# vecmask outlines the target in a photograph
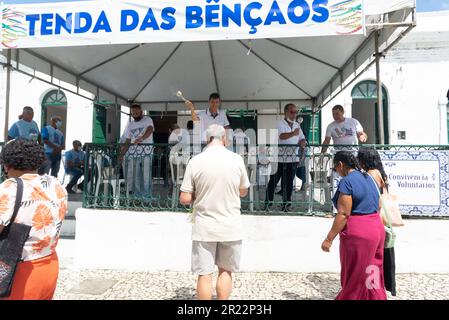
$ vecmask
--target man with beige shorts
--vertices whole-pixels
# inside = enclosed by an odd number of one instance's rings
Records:
[[[218,275],[216,287],[217,299],[222,300],[229,299],[232,288],[232,272],[239,271],[242,241],[241,205],[240,198],[247,195],[250,184],[242,156],[225,149],[226,135],[224,127],[220,125],[214,124],[207,128],[206,133],[208,145],[204,151],[191,159],[188,163],[181,188],[180,202],[185,205],[193,203],[194,212],[192,232],[192,272],[198,275],[197,288],[197,297],[201,300],[210,300],[212,296],[212,274],[218,265]]]

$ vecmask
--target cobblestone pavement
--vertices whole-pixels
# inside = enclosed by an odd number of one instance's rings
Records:
[[[187,272],[161,272],[157,273],[135,272],[126,272],[106,270],[76,270],[68,268],[61,269],[55,299],[98,299],[102,300],[123,299],[139,300],[144,299],[196,299],[195,293],[196,277]],[[234,287],[231,298],[236,300],[245,299],[253,300],[266,299],[271,300],[294,299],[302,300],[307,299],[327,300],[335,297],[339,288],[339,275],[332,273],[239,273],[234,275]],[[434,300],[449,299],[449,274],[399,274],[396,279],[398,296],[388,298],[394,300],[425,299]]]

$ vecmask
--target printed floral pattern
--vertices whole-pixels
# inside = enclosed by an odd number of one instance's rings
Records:
[[[51,238],[50,236],[46,236],[45,238],[39,241],[35,242],[32,246],[33,250],[37,252],[42,252],[43,249],[49,246],[50,246],[51,242]]]
[[[32,226],[28,240],[26,241],[22,255],[22,259],[26,261],[38,259],[54,253],[59,237],[61,226],[68,209],[67,204],[67,192],[56,178],[47,175],[41,176],[34,174],[27,174],[20,177],[23,181],[24,187],[22,202],[17,216],[16,221],[28,225]],[[0,184],[0,224],[8,225],[12,215],[14,207],[14,201],[17,189],[16,183],[14,179],[9,179]]]
[[[53,221],[51,210],[48,206],[44,204],[40,204],[37,208],[32,220],[33,222],[33,228],[35,228],[35,230],[40,230],[45,228],[45,227],[50,225]],[[58,216],[59,218],[59,213]]]
[[[3,214],[7,213],[9,209],[9,204],[8,206],[9,200],[9,198],[7,194],[4,194],[0,196],[0,215]]]

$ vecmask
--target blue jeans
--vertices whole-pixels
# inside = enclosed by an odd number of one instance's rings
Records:
[[[51,170],[51,175],[55,177],[57,177],[60,169],[61,158],[61,154],[55,155],[54,155],[50,153],[46,153],[46,163],[45,161],[43,170],[45,174],[49,174]]]
[[[151,164],[153,158],[151,154],[147,154],[140,157],[127,157],[125,160],[125,167],[127,167],[126,174],[126,178],[127,186],[128,190],[133,192],[133,196],[136,198],[151,198],[152,176],[151,167],[152,169],[152,162]]]
[[[125,169],[127,184],[128,191],[132,191],[135,198],[151,198],[152,180],[152,154],[139,157],[126,157]]]
[[[297,167],[296,172],[296,177],[297,177],[301,180],[303,185],[306,183],[306,173],[305,166],[299,166],[301,167]]]

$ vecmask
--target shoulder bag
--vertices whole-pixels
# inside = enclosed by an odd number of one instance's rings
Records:
[[[0,297],[7,297],[11,294],[12,285],[16,268],[21,258],[24,245],[29,236],[31,226],[26,225],[14,222],[22,202],[23,190],[23,182],[20,178],[16,178],[17,186],[16,200],[15,202],[14,211],[8,226],[4,228],[0,235]]]
[[[396,233],[394,232],[389,213],[388,209],[382,212],[385,216],[387,222],[388,223],[384,226],[386,235],[385,236],[384,248],[393,248],[395,243],[396,237]],[[378,193],[381,201],[381,210],[383,210],[384,205],[382,199],[379,188],[374,178],[369,174],[368,174],[373,182]]]
[[[403,222],[397,198],[397,196],[392,194],[388,192],[387,188],[383,187],[383,194],[380,195],[381,203],[382,207],[381,210],[382,215],[386,218],[388,211],[390,222],[393,227],[397,227],[404,226],[404,222]],[[380,174],[379,175],[380,178],[385,187],[385,182]]]

